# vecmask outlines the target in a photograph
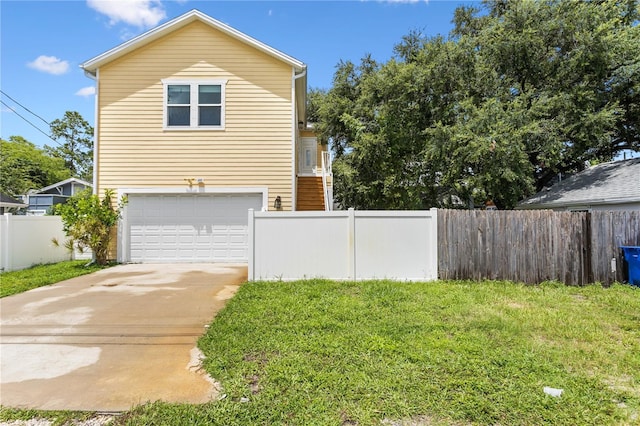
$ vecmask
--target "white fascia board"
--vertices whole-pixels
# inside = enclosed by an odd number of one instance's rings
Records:
[[[294,67],[298,72],[302,72],[307,67],[304,63],[274,48],[251,37],[195,9],[190,11],[176,18],[150,30],[136,37],[81,64],[80,67],[91,74],[95,75],[96,70],[100,67],[136,49],[162,37],[192,22],[198,20],[224,33],[261,51]]]
[[[0,207],[15,208],[21,208],[28,207],[28,204],[20,203],[4,202],[0,202]]]
[[[599,205],[618,204],[627,204],[639,202],[640,200],[632,198],[612,198],[610,199],[586,199],[571,201],[550,202],[542,203],[531,203],[518,205],[516,209],[521,210],[548,209],[566,208],[570,207],[581,206]]]
[[[73,177],[53,184],[33,192],[34,195],[57,187],[62,186],[68,183],[74,182],[92,188],[93,186],[92,184],[83,180],[76,178]]]

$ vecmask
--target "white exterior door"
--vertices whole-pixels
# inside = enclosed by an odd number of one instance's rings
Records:
[[[317,138],[302,138],[300,142],[299,169],[299,175],[311,175],[315,173],[315,169],[317,165]]]
[[[160,263],[165,262],[246,262],[248,258],[248,209],[252,208],[259,211],[262,207],[262,194],[171,194],[163,195],[131,194],[127,205],[126,224],[128,235],[125,257],[132,262]]]

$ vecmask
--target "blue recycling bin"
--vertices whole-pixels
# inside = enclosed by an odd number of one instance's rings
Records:
[[[628,272],[629,282],[631,285],[640,287],[640,246],[621,246],[624,252],[625,258],[628,264]]]

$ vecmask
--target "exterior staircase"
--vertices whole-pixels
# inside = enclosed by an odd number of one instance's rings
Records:
[[[297,182],[297,196],[296,211],[324,211],[325,207],[323,183],[322,177],[306,176],[299,176]]]

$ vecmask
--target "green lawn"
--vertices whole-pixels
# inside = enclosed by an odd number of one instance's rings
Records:
[[[115,424],[148,425],[453,425],[627,425],[640,424],[640,290],[624,285],[575,287],[552,284],[526,286],[503,282],[456,282],[406,283],[386,281],[340,282],[315,280],[294,282],[256,282],[245,284],[213,322],[200,344],[207,357],[206,370],[222,384],[225,399],[200,406],[158,403],[141,406],[115,420]],[[545,386],[565,389],[557,399],[542,392]]]
[[[65,411],[45,411],[22,409],[2,408],[0,411],[0,421],[5,421],[9,422],[16,421],[23,421],[27,424],[23,426],[29,426],[33,423],[26,423],[33,419],[44,419],[48,420],[51,426],[75,426],[79,422],[89,422],[101,417],[95,413],[89,412]],[[24,423],[18,425],[22,426]]]
[[[88,260],[77,260],[75,261],[67,261],[53,264],[39,265],[26,269],[18,271],[6,272],[0,274],[0,297],[4,297],[23,292],[36,288],[56,283],[64,280],[91,273],[104,268],[104,266],[100,266],[93,264],[87,267]]]
[[[287,283],[246,283],[216,319],[199,344],[208,357],[205,368],[223,384],[225,400],[202,406],[171,405],[158,403],[138,408],[126,420],[126,424],[215,424],[236,425],[259,424],[323,425],[410,424],[484,424],[521,425],[560,424],[573,425],[640,424],[640,291],[620,284],[607,289],[597,286],[579,288],[553,284],[531,287],[502,282],[464,282],[402,283],[387,281],[338,283],[318,280]],[[560,399],[542,392],[545,386],[565,389]]]

